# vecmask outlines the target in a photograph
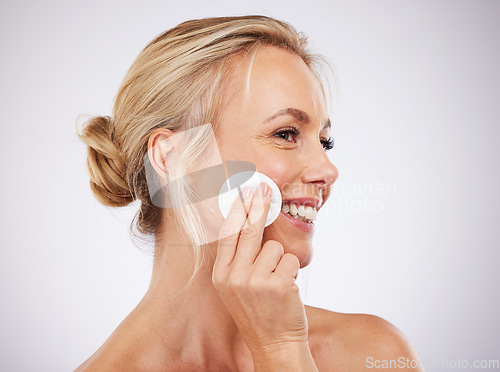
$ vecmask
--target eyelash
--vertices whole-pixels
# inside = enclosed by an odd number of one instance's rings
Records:
[[[294,137],[298,137],[300,134],[300,130],[297,128],[291,126],[281,129],[273,134],[276,136],[278,136],[283,134],[287,134],[291,133]],[[322,138],[321,143],[325,151],[331,150],[334,146],[334,142],[333,138],[329,138],[331,139],[323,139]],[[286,138],[277,137],[289,142],[291,141],[284,139]]]

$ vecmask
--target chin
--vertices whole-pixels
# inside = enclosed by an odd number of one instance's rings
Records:
[[[288,231],[281,229],[275,224],[272,224],[264,229],[263,242],[270,240],[274,240],[280,242],[283,246],[284,252],[294,254],[298,259],[300,264],[300,268],[304,268],[311,263],[313,255],[312,238],[311,234],[307,236],[302,236],[303,233],[293,234],[294,231]]]
[[[313,248],[310,239],[294,239],[294,237],[286,237],[282,234],[276,234],[273,230],[270,231],[266,228],[264,231],[264,235],[262,241],[265,242],[269,240],[275,240],[283,245],[284,253],[291,253],[295,255],[299,259],[300,267],[301,269],[305,267],[311,263],[313,255]]]
[[[305,243],[302,246],[298,247],[286,247],[285,245],[285,253],[291,253],[295,255],[296,255],[299,260],[300,264],[300,268],[303,268],[310,264],[311,260],[312,262],[313,252],[312,245]]]

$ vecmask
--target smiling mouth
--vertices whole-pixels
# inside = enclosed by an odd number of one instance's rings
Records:
[[[301,221],[312,224],[317,218],[317,211],[315,207],[305,205],[301,205],[296,202],[288,202],[284,201],[282,207],[281,212],[286,215]]]
[[[280,218],[284,219],[294,227],[306,233],[311,233],[313,232],[315,228],[315,224],[311,221],[312,222],[307,222],[302,219],[302,217],[298,216],[293,217],[288,213],[284,213],[282,210],[280,214],[279,213]]]

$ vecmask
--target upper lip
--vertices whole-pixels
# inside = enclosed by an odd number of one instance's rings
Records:
[[[322,202],[319,198],[313,197],[300,197],[296,198],[284,198],[282,199],[283,203],[288,202],[286,203],[290,203],[294,202],[300,205],[309,206],[310,206],[318,210],[318,209]]]

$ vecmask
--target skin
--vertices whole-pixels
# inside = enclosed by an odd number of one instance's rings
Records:
[[[211,224],[225,233],[223,238],[207,246],[207,261],[188,290],[181,291],[192,272],[190,250],[179,244],[188,240],[175,226],[175,215],[167,209],[164,214],[163,234],[157,237],[152,279],[147,293],[137,307],[120,325],[100,349],[77,370],[99,370],[232,371],[313,370],[326,371],[341,370],[356,371],[367,370],[365,361],[368,356],[378,360],[405,358],[418,361],[417,355],[402,333],[389,323],[375,316],[360,314],[343,314],[303,305],[294,280],[298,270],[310,262],[313,254],[312,235],[295,228],[281,214],[273,224],[264,229],[264,217],[269,207],[269,197],[258,192],[245,198],[245,207],[237,198],[226,221],[220,218]],[[328,117],[324,99],[315,77],[297,55],[275,47],[263,46],[253,58],[234,58],[235,77],[226,101],[217,135],[221,160],[241,160],[254,162],[258,171],[272,178],[281,190],[283,198],[304,196],[321,198],[325,202],[338,175],[337,169],[329,160],[319,140],[329,138],[329,128],[323,129]],[[157,149],[152,155],[158,169],[163,169],[164,153],[170,149],[154,144],[172,136],[168,130],[160,129],[151,134],[150,146]],[[307,124],[290,115],[282,115],[270,121],[266,120],[287,107],[304,111],[310,119]],[[276,131],[291,125],[299,127],[301,132],[297,139],[289,135],[276,136]]]
[[[264,47],[257,53],[250,70],[248,61],[243,61],[240,68],[248,73],[237,75],[235,83],[237,92],[227,104],[222,116],[222,124],[219,131],[221,140],[220,151],[223,159],[244,160],[253,162],[257,166],[257,170],[271,178],[279,186],[283,198],[314,197],[326,201],[330,194],[330,187],[335,181],[338,175],[337,169],[329,160],[319,140],[327,140],[330,136],[330,129],[322,129],[329,119],[324,99],[316,79],[312,73],[298,56],[273,47]],[[281,242],[288,252],[298,256],[301,267],[305,267],[311,261],[313,252],[312,241],[313,234],[307,234],[291,226],[281,214],[276,222],[265,228],[263,242],[272,239]],[[310,124],[303,124],[291,115],[282,115],[268,122],[268,119],[287,107],[305,112],[310,118]],[[274,132],[292,125],[300,128],[301,133],[297,138],[285,133],[279,137]]]

